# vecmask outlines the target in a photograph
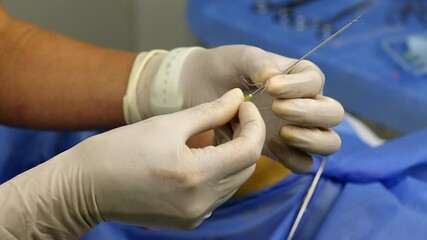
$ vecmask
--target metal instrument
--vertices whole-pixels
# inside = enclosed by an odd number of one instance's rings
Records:
[[[423,0],[405,0],[407,1],[402,1],[391,8],[390,12],[388,15],[387,20],[392,24],[404,24],[408,22],[411,17],[416,17],[421,24],[427,25],[427,3]]]
[[[300,208],[293,224],[287,238],[289,240],[293,239],[294,236],[310,202],[316,189],[322,174],[327,162],[327,158],[324,156],[310,186],[307,191],[302,204]],[[353,24],[359,20],[363,16],[360,15],[335,33],[329,37],[321,43],[308,52],[280,73],[282,74],[286,74],[290,72],[298,63],[305,59],[313,53],[319,49],[334,38],[339,35],[346,30]],[[249,95],[245,96],[245,100],[250,100],[253,95],[261,91],[261,90],[265,89],[266,85],[260,87]]]
[[[325,157],[324,156],[317,171],[314,178],[313,179],[311,184],[307,191],[302,204],[299,210],[294,222],[288,235],[287,240],[292,240],[300,223],[305,212],[316,189],[322,174],[327,162],[327,158]]]
[[[286,74],[300,62],[305,59],[313,53],[319,49],[327,43],[346,30],[352,25],[359,20],[362,16],[363,15],[360,15],[335,33],[326,39],[324,41],[308,52],[303,56],[283,71],[282,70],[281,74]],[[245,95],[245,100],[250,100],[253,96],[255,94],[259,92],[264,89],[265,89],[266,85],[264,83],[263,85],[253,92],[246,96]]]

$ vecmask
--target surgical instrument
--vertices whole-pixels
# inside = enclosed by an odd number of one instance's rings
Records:
[[[364,1],[344,9],[328,19],[322,20],[317,23],[321,32],[321,35],[326,38],[328,36],[330,36],[333,30],[333,23],[337,22],[355,13],[356,12],[360,12],[365,10],[370,7],[374,4],[376,0],[366,0]]]
[[[294,221],[290,231],[287,237],[287,240],[292,240],[300,223],[305,212],[316,189],[322,174],[327,162],[327,157],[323,157],[319,167],[307,191],[302,204]]]
[[[352,25],[359,20],[362,16],[363,15],[360,15],[349,23],[343,27],[334,34],[329,37],[321,43],[307,53],[296,61],[283,71],[282,70],[281,75],[287,74],[290,70],[291,70],[300,62],[309,56],[327,43],[334,38],[346,30]],[[266,85],[265,82],[264,84],[253,92],[245,96],[245,101],[250,101],[254,95],[264,89],[265,89]]]
[[[427,25],[427,4],[422,0],[408,0],[403,3],[396,4],[396,6],[391,9],[389,14],[388,15],[387,20],[392,24],[400,24],[408,22],[410,17],[414,14],[422,24]]]
[[[292,0],[280,2],[268,0],[255,0],[253,5],[252,8],[257,14],[265,14],[273,11],[277,11],[279,15],[282,13],[288,16],[287,14],[297,7],[313,0]]]
[[[253,6],[254,11],[258,14],[265,14],[269,12],[273,7],[274,9],[274,4],[272,4],[267,0],[256,0]]]
[[[277,13],[274,18],[279,23],[283,25],[294,24],[295,24],[296,20],[294,12],[295,12],[295,9],[299,7],[307,4],[313,1],[314,0],[296,0],[288,2],[287,2],[278,7],[277,12]]]

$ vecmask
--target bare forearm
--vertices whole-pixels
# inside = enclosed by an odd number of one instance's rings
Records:
[[[132,53],[101,48],[65,37],[42,29],[36,26],[18,20],[10,20],[0,8],[0,15],[9,20],[3,27],[1,31],[0,44],[2,50],[0,54],[0,123],[11,125],[47,129],[82,129],[114,127],[124,124],[122,101],[125,92],[130,71],[136,54]]]

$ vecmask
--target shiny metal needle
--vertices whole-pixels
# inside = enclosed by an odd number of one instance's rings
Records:
[[[343,27],[335,33],[326,39],[324,41],[308,52],[287,68],[283,71],[282,70],[281,74],[285,74],[287,73],[300,62],[305,59],[313,53],[319,49],[327,43],[346,30],[352,25],[360,19],[364,15],[359,15],[359,16]],[[250,94],[245,97],[246,101],[251,99],[253,95],[257,93],[266,87],[265,83],[263,85]]]
[[[291,229],[288,235],[287,240],[292,240],[301,221],[303,216],[306,211],[307,207],[310,202],[318,184],[321,176],[326,165],[327,161],[327,157],[323,157],[323,158],[318,169],[314,178],[305,196],[302,204],[299,210]]]

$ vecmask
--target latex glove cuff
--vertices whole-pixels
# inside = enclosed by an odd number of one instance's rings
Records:
[[[153,50],[148,53],[140,53],[134,62],[127,89],[123,102],[123,106],[126,123],[129,124],[137,122],[152,116],[161,115],[176,112],[182,110],[184,106],[184,97],[181,89],[180,80],[181,73],[185,62],[190,53],[201,48],[197,47],[189,47],[187,48],[177,48],[168,52],[164,50]],[[138,84],[141,80],[141,76],[148,63],[155,55],[160,53],[167,53],[167,54],[162,61],[154,77],[151,82],[149,91],[146,91],[149,95],[149,102],[151,116],[142,116],[137,100]]]
[[[123,99],[123,107],[125,120],[127,124],[131,124],[143,120],[143,116],[141,116],[138,106],[137,101],[137,88],[139,80],[141,77],[142,73],[148,64],[151,59],[157,54],[162,53],[168,53],[164,50],[153,50],[147,53],[143,51],[138,55],[133,64],[127,87],[126,93]]]

